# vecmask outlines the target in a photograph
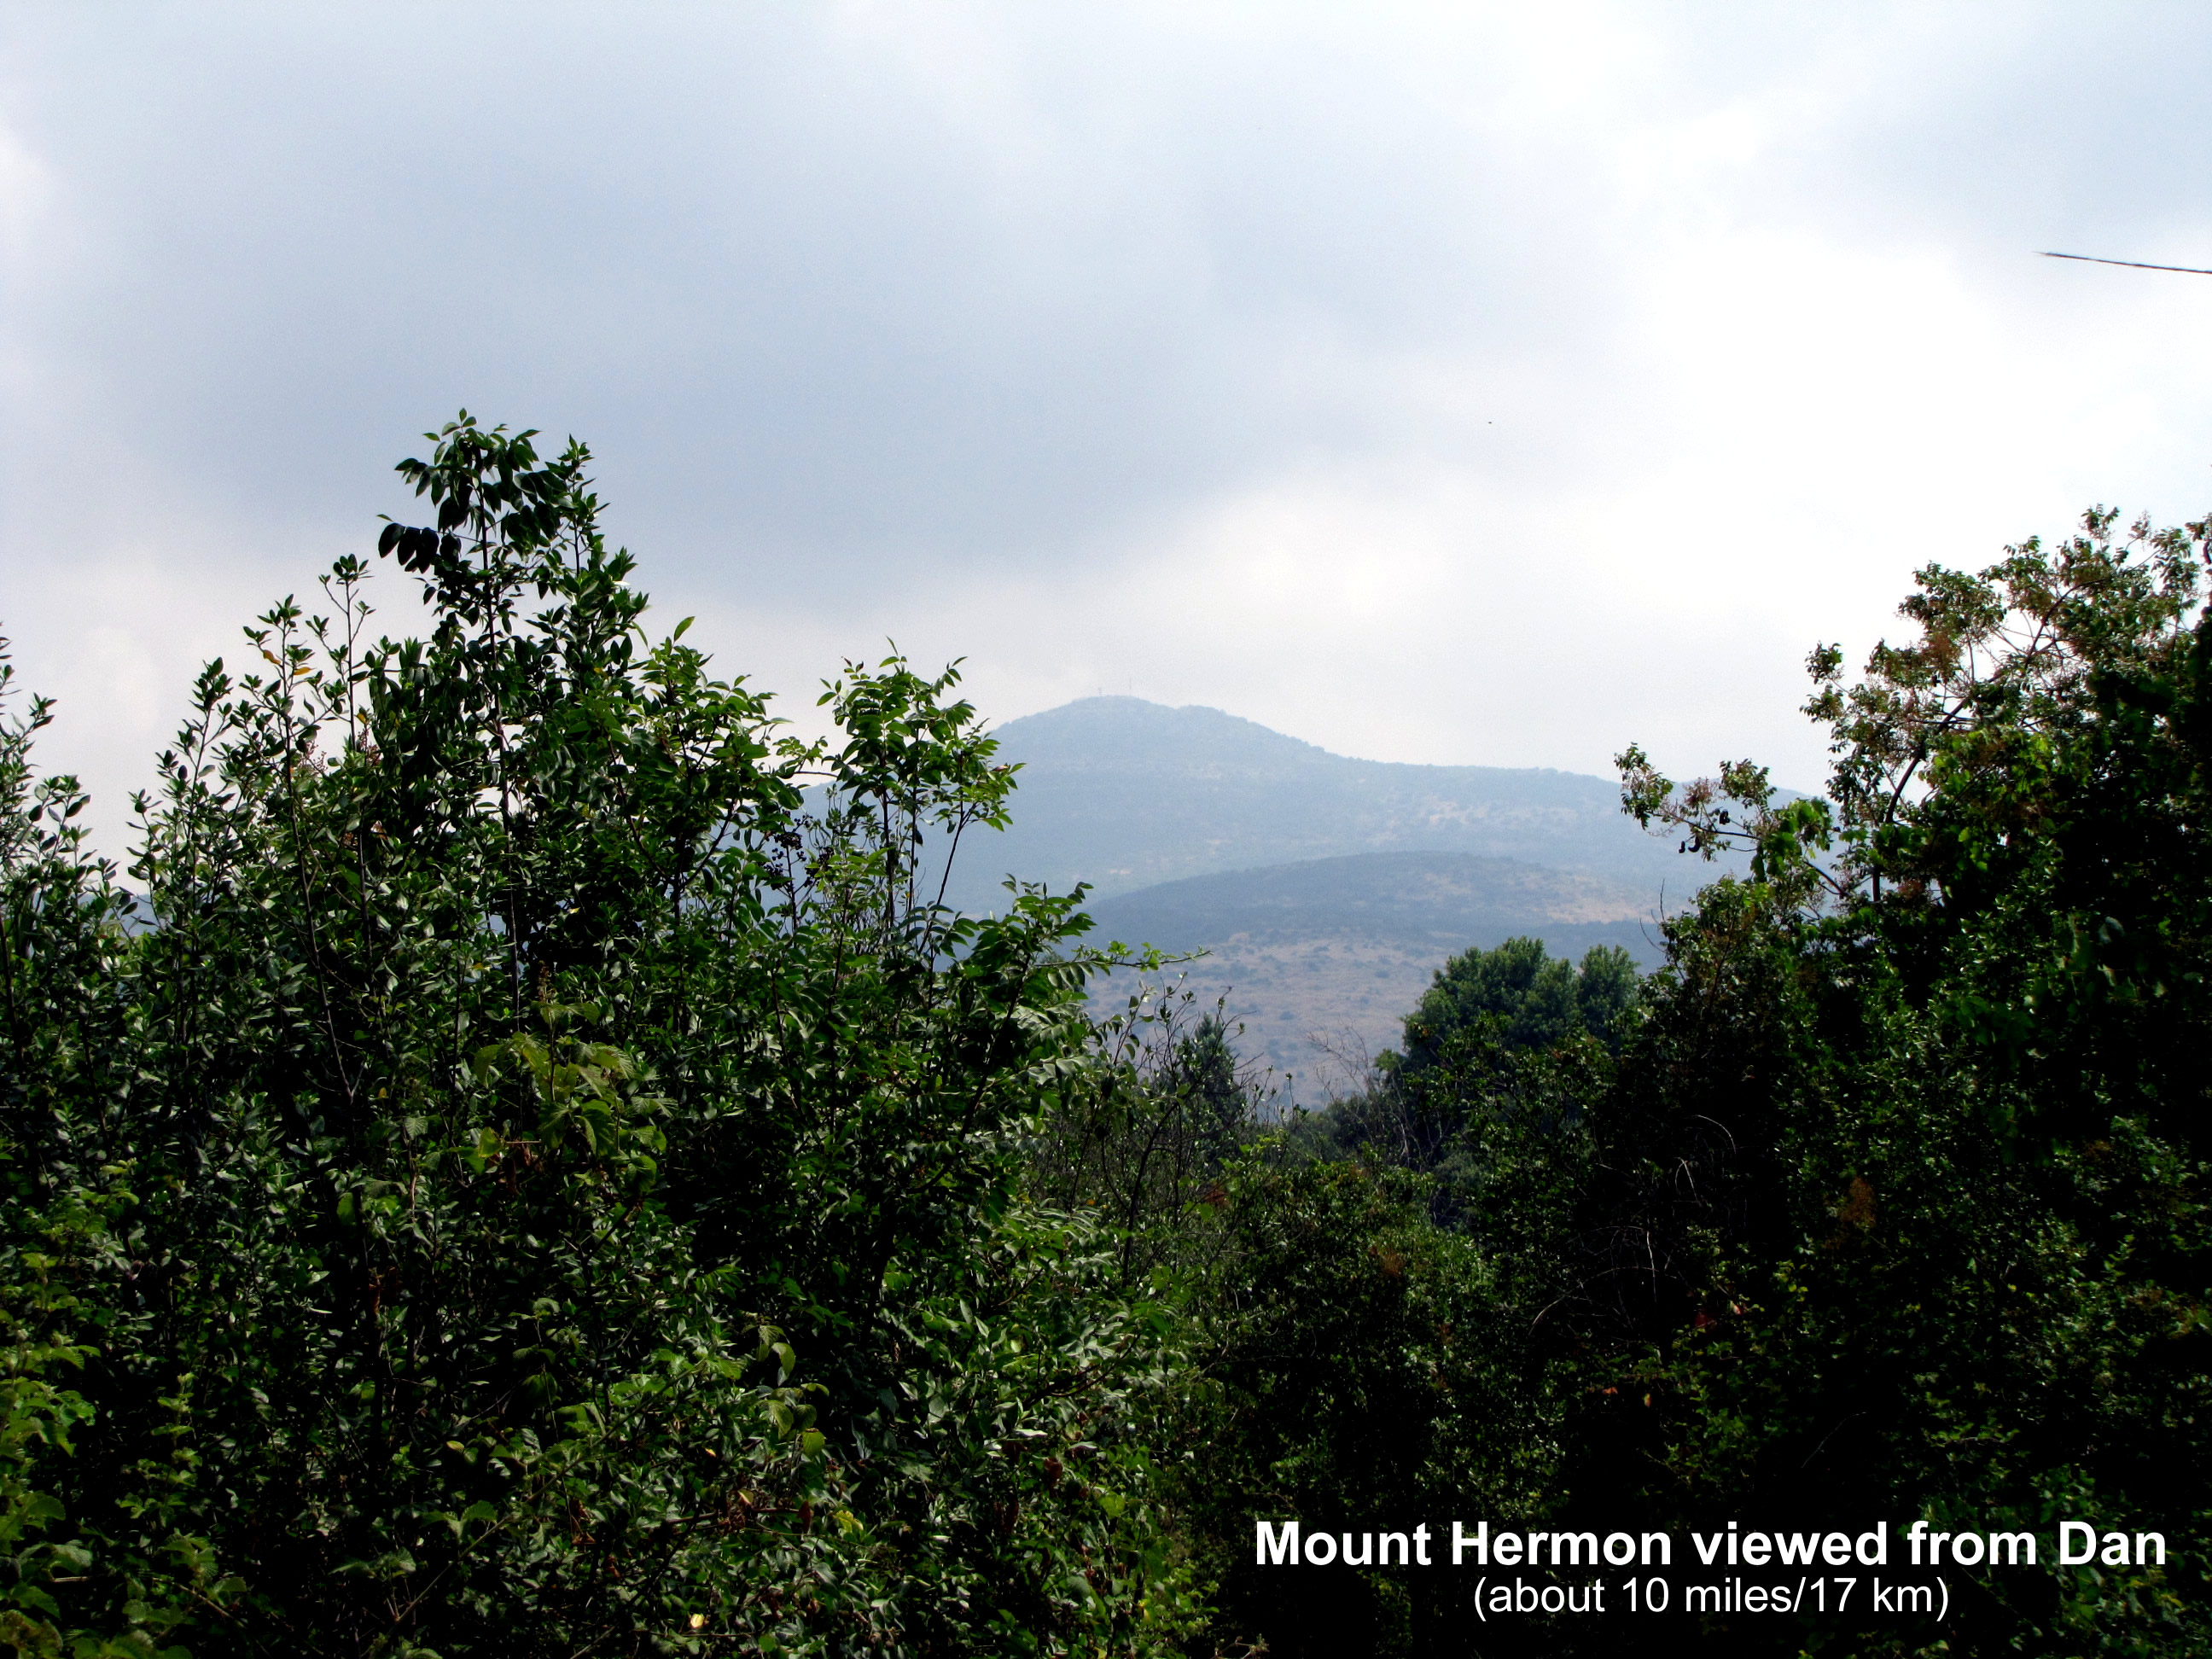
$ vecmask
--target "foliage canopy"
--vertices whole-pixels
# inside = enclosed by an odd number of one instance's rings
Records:
[[[426,639],[373,638],[367,562],[339,560],[321,617],[286,601],[250,629],[251,672],[210,665],[143,814],[131,894],[83,848],[69,781],[33,781],[27,749],[43,704],[5,736],[6,1146],[15,1632],[21,1643],[333,1653],[920,1650],[1154,1644],[1187,1620],[1134,1422],[1170,1369],[1171,1327],[1144,1298],[1115,1294],[1116,1252],[1097,1221],[1027,1200],[1020,1176],[1033,1121],[1091,1062],[1081,987],[1103,959],[1078,947],[1073,901],[1018,891],[1000,918],[955,917],[921,887],[923,841],[1002,819],[1011,779],[947,675],[851,664],[822,696],[837,739],[802,744],[675,633],[649,642],[629,557],[603,542],[580,447],[554,455],[463,416],[403,471],[435,521],[386,527],[379,548],[420,582],[434,622]]]
[[[1678,788],[1632,747],[1620,757],[1626,809],[1692,853],[1752,855],[1665,927],[1667,966],[1641,981],[1618,951],[1553,962],[1530,939],[1449,962],[1364,1091],[1291,1124],[1268,1122],[1226,1021],[1144,986],[1105,1013],[1096,975],[1160,961],[1084,945],[1080,897],[1013,885],[995,916],[944,906],[942,850],[1008,818],[1014,781],[949,672],[852,663],[822,693],[832,738],[803,743],[674,631],[653,639],[629,556],[603,540],[586,454],[461,416],[400,470],[430,516],[380,541],[429,606],[422,638],[374,634],[372,560],[339,560],[318,616],[288,600],[256,620],[242,668],[210,664],[149,796],[128,873],[91,854],[76,785],[33,763],[49,709],[0,678],[0,1643],[33,1654],[1372,1653],[1464,1650],[1468,1580],[1413,1567],[1288,1577],[1251,1563],[1254,1517],[1376,1530],[1461,1518],[1613,1528],[1857,1528],[1876,1515],[2050,1530],[2061,1517],[2165,1533],[2167,1564],[2113,1572],[1968,1572],[1945,1651],[2203,1653],[2212,1528],[2212,1250],[2202,1141],[2212,1036],[2212,629],[2197,605],[2208,526],[2122,528],[2112,513],[1973,575],[1931,566],[1856,684],[1829,647],[1810,660],[1835,762],[1826,799],[1784,799],[1750,762]],[[1696,1637],[1744,1652],[1919,1653],[1929,1637],[1896,1622],[1712,1616]],[[1539,1617],[1482,1635],[1485,1653],[1617,1651],[1617,1627]]]

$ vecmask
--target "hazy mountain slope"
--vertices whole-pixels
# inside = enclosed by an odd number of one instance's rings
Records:
[[[1022,763],[1010,831],[981,833],[962,848],[951,897],[967,908],[997,908],[1000,882],[1010,872],[1061,888],[1082,879],[1106,896],[1188,876],[1340,855],[1391,851],[1449,851],[1516,860],[1602,875],[1650,896],[1680,897],[1715,872],[1684,860],[1621,817],[1613,781],[1546,769],[1418,765],[1350,759],[1210,708],[1170,708],[1126,696],[1101,696],[1008,722],[996,731],[1003,758]]]
[[[1357,933],[1415,944],[1449,943],[1484,930],[1540,931],[1547,927],[1611,927],[1641,916],[1650,907],[1640,890],[1596,875],[1551,869],[1522,861],[1451,853],[1407,852],[1351,855],[1177,880],[1099,900],[1089,907],[1103,929],[1176,948],[1208,945],[1233,935]]]
[[[1659,960],[1654,902],[1638,886],[1586,873],[1557,871],[1516,860],[1453,853],[1403,852],[1353,855],[1182,879],[1099,900],[1087,907],[1097,925],[1091,937],[1209,953],[1181,970],[1206,1005],[1220,999],[1245,1028],[1239,1048],[1299,1078],[1299,1098],[1310,1100],[1327,1091],[1329,1048],[1350,1058],[1398,1045],[1400,1024],[1448,957],[1474,946],[1491,947],[1517,933],[1542,937],[1554,954],[1577,957],[1595,943],[1621,945],[1649,968]]]

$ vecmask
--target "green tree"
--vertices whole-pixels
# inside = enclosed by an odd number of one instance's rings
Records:
[[[782,736],[760,694],[713,675],[678,628],[653,641],[630,557],[603,540],[580,446],[554,454],[463,415],[402,469],[434,522],[387,526],[378,548],[420,583],[432,626],[420,640],[372,635],[368,561],[340,560],[320,617],[287,600],[248,630],[250,669],[210,665],[143,814],[134,901],[66,829],[79,799],[64,781],[32,788],[20,726],[6,753],[8,1203],[0,1299],[15,1326],[12,1427],[0,1450],[21,1645],[141,1638],[204,1652],[425,1653],[1162,1650],[1194,1620],[1193,1584],[1169,1547],[1144,1426],[1174,1382],[1175,1326],[1120,1284],[1115,1243],[1095,1218],[1041,1208],[1024,1191],[1037,1122],[1101,1066],[1081,991],[1103,960],[1079,947],[1074,898],[1018,891],[1002,918],[963,919],[935,904],[920,874],[925,846],[1003,817],[1012,779],[948,674],[850,665],[822,696],[838,737],[815,745]]]
[[[2203,1561],[2212,1344],[2203,1320],[2212,1265],[2197,1126],[2205,1086],[2206,950],[2204,673],[2212,634],[2197,604],[2207,526],[2160,532],[2100,510],[2056,549],[2029,542],[1978,575],[1930,566],[1903,609],[1919,637],[1875,650],[1862,683],[1845,690],[1834,649],[1814,652],[1813,716],[1831,726],[1836,762],[1827,799],[1780,803],[1755,765],[1676,790],[1633,749],[1623,757],[1626,805],[1700,851],[1733,842],[1753,851],[1753,879],[1717,883],[1669,933],[1670,971],[1656,981],[1633,1059],[1592,1117],[1604,1177],[1589,1193],[1584,1321],[1628,1362],[1593,1403],[1565,1484],[1586,1504],[1694,1516],[1749,1510],[1817,1522],[1854,1510],[2040,1528],[2069,1514],[2166,1534],[2168,1565],[2129,1574],[1967,1572],[1955,1644],[1973,1650],[2200,1652],[2208,1645]],[[1859,1651],[1904,1650],[1905,1637],[1867,1628]]]
[[[2161,532],[2100,512],[2056,548],[2029,542],[1976,575],[1930,566],[1903,609],[1917,637],[1879,647],[1851,687],[1832,648],[1814,652],[1812,714],[1832,731],[1836,763],[1826,799],[1784,799],[1750,762],[1677,788],[1633,748],[1622,757],[1626,807],[1692,852],[1747,851],[1749,878],[1716,881],[1665,927],[1667,965],[1642,983],[1616,1055],[1566,1026],[1563,978],[1522,950],[1458,975],[1469,1016],[1426,1056],[1332,1116],[1338,1180],[1394,1163],[1425,1171],[1407,1261],[1449,1237],[1482,1300],[1486,1364],[1442,1405],[1396,1403],[1416,1438],[1501,1518],[1605,1531],[1723,1526],[1858,1531],[1875,1518],[2039,1534],[2039,1570],[1952,1568],[1946,1652],[2191,1654],[2212,1649],[2205,1577],[2212,1390],[2212,1231],[2199,1127],[2208,1077],[2207,775],[2212,628],[2197,605],[2209,526]],[[1249,1392],[1331,1395],[1322,1366],[1361,1298],[1311,1277],[1339,1238],[1271,1235],[1305,1203],[1279,1185],[1249,1188],[1245,1251],[1205,1316],[1267,1306],[1278,1322],[1266,1343],[1215,1350]],[[1465,1639],[1451,1579],[1410,1577],[1402,1607],[1269,1609],[1283,1585],[1228,1576],[1224,1600],[1236,1630],[1281,1652],[1390,1652]],[[1925,1653],[1929,1635],[1880,1618],[1702,1618],[1686,1638],[1740,1652]],[[1321,1420],[1283,1407],[1263,1423],[1224,1413],[1207,1426],[1216,1465],[1245,1471],[1297,1468]],[[1345,1514],[1417,1513],[1419,1487],[1378,1451],[1332,1462],[1329,1502]],[[2054,1570],[2058,1521],[2165,1535],[2163,1566]],[[1485,1629],[1483,1652],[1615,1652],[1624,1631],[1574,1618]],[[1405,1333],[1343,1340],[1380,1383],[1419,1346]],[[1304,1273],[1300,1293],[1272,1302],[1260,1288]]]
[[[1130,1285],[1189,1267],[1216,1247],[1216,1231],[1203,1222],[1201,1207],[1222,1202],[1230,1165],[1261,1128],[1269,1098],[1261,1080],[1233,1050],[1233,1032],[1218,1009],[1197,1012],[1189,992],[1141,981],[1121,1007],[1100,1022],[1097,1040],[1103,1063],[1078,1087],[1064,1091],[1037,1144],[1033,1190],[1056,1206],[1096,1212],[1118,1234],[1123,1279]]]
[[[1523,1513],[1542,1503],[1559,1408],[1528,1345],[1528,1328],[1494,1261],[1467,1237],[1431,1222],[1422,1176],[1346,1161],[1240,1166],[1216,1215],[1220,1249],[1192,1301],[1200,1378],[1178,1426],[1202,1448],[1182,1494],[1206,1570],[1219,1584],[1216,1635],[1286,1654],[1423,1655],[1465,1644],[1469,1578],[1409,1564],[1382,1571],[1295,1571],[1255,1564],[1255,1522],[1298,1522],[1308,1533],[1401,1534],[1425,1521],[1432,1528],[1445,1516]]]
[[[1547,956],[1541,939],[1518,936],[1492,950],[1474,949],[1454,957],[1433,975],[1433,983],[1406,1020],[1402,1065],[1415,1068],[1434,1063],[1453,1038],[1473,1033],[1511,1049],[1547,1049],[1585,1031],[1617,1050],[1636,1007],[1638,975],[1627,951],[1620,946],[1592,946],[1579,966]]]

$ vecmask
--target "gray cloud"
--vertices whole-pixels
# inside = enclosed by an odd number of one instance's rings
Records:
[[[1815,636],[1868,642],[1922,558],[1972,562],[2094,498],[2197,511],[2206,459],[2195,370],[2212,283],[2058,267],[2026,257],[2045,245],[2208,264],[2202,20],[2189,8],[1279,8],[325,6],[89,8],[17,5],[0,25],[0,611],[32,677],[70,699],[59,741],[112,800],[228,626],[399,508],[389,464],[456,405],[586,437],[648,582],[769,682],[796,689],[886,632],[925,654],[969,654],[985,705],[1006,716],[1106,684],[1224,706],[1357,754],[1596,768],[1631,735],[1693,763],[1754,750],[1810,779],[1820,750],[1794,717],[1796,663]]]

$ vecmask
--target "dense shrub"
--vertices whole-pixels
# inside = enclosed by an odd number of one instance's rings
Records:
[[[335,1653],[1157,1650],[1189,1622],[1190,1589],[1167,1547],[1139,1425],[1173,1375],[1173,1324],[1118,1288],[1115,1249],[1096,1219],[1039,1208],[1021,1182],[1035,1122],[1097,1058],[1071,902],[1019,892],[996,921],[946,915],[918,879],[926,841],[1001,818],[1009,781],[969,708],[899,661],[848,669],[823,698],[840,738],[812,745],[781,736],[762,699],[672,635],[649,645],[629,556],[604,544],[579,447],[555,458],[464,416],[404,469],[435,522],[387,527],[380,547],[420,582],[433,623],[424,639],[372,638],[366,561],[340,560],[320,618],[287,601],[249,629],[250,672],[210,665],[150,799],[131,885],[85,853],[68,781],[33,781],[30,712],[7,730],[0,793],[9,1045],[0,1081],[8,1187],[0,1300],[10,1328],[0,1491],[17,1646]]]

